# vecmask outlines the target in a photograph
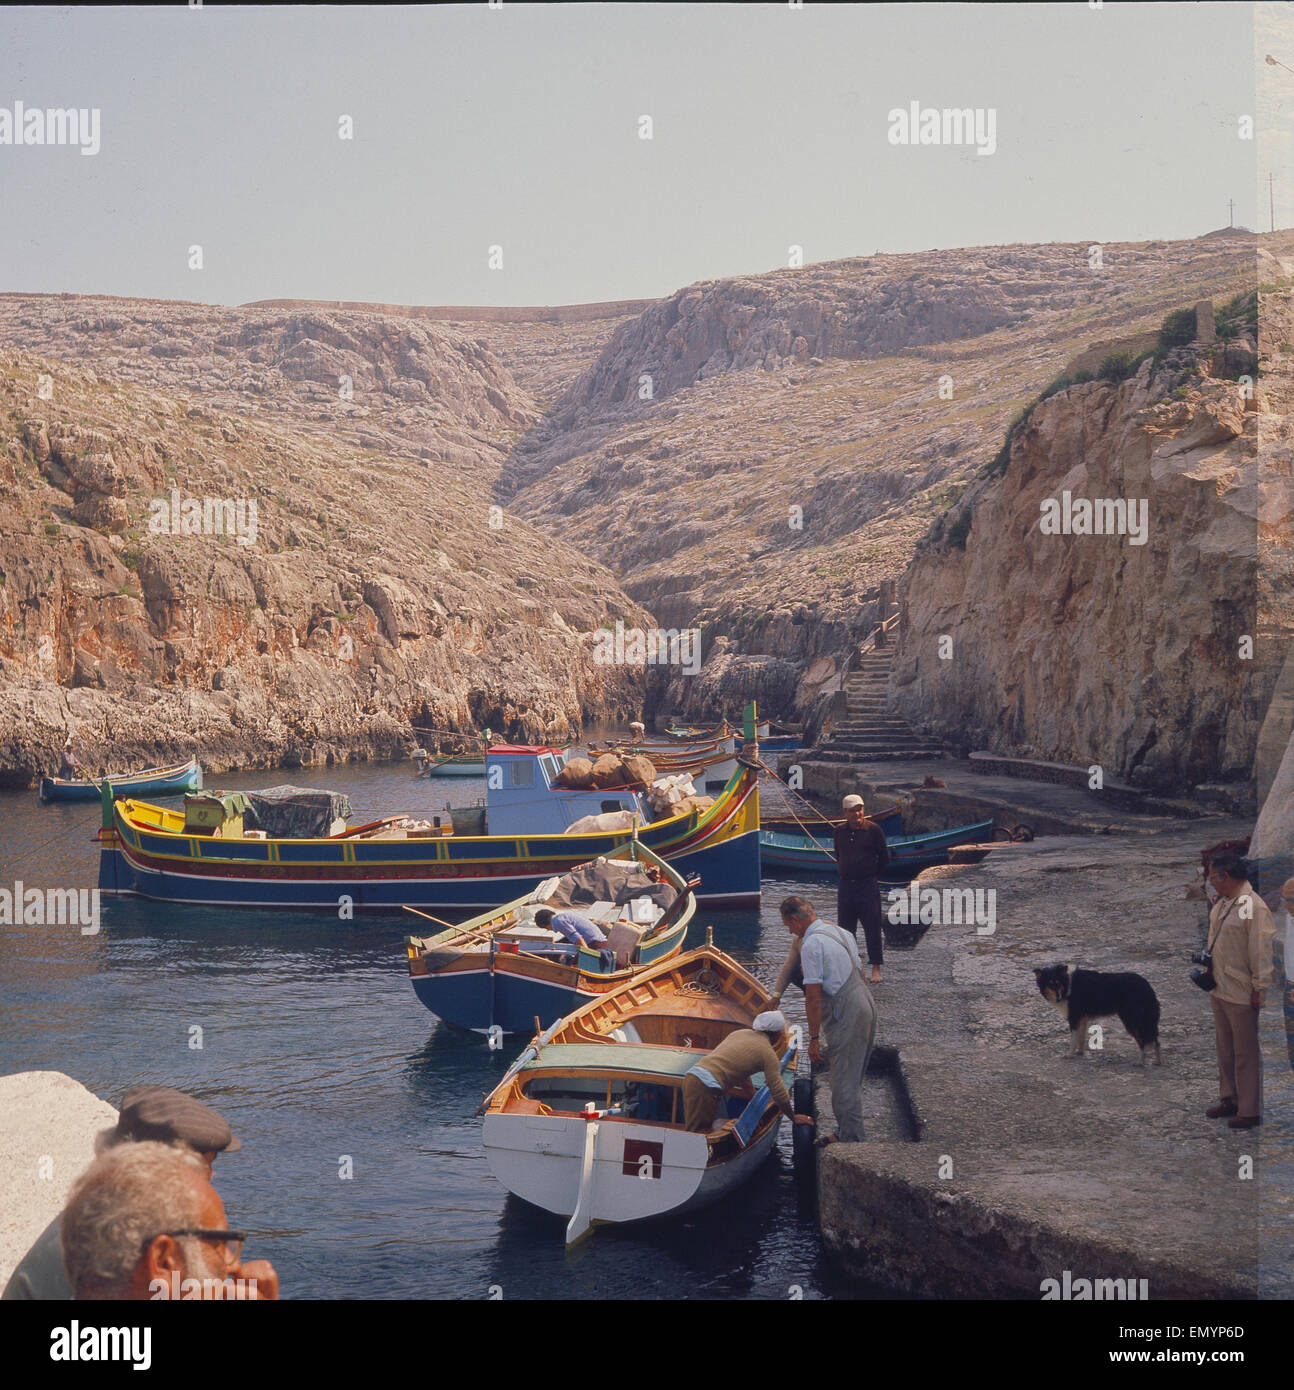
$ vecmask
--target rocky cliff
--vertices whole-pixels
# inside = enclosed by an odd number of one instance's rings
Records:
[[[55,763],[66,730],[77,732],[91,766],[139,764],[199,752],[207,766],[268,765],[394,754],[411,746],[410,725],[563,738],[586,719],[633,718],[642,702],[634,671],[594,663],[592,631],[606,621],[649,622],[605,569],[572,547],[490,507],[493,487],[509,446],[538,412],[483,343],[416,323],[356,315],[227,310],[133,302],[10,296],[0,300],[0,341],[44,343],[43,355],[0,349],[0,774],[22,786]]]
[[[1254,640],[1273,626],[1294,631],[1287,588],[1283,616],[1258,612],[1257,438],[1263,394],[1250,389],[1258,361],[1244,337],[1219,346],[1196,342],[1145,360],[1129,379],[1081,381],[1046,398],[1012,432],[1000,465],[975,483],[917,554],[901,585],[900,647],[890,682],[894,709],[957,744],[1103,768],[1104,776],[1162,789],[1248,777],[1271,674],[1270,652]]]
[[[578,722],[670,708],[701,719],[734,712],[752,695],[775,716],[823,711],[859,638],[872,626],[879,583],[900,578],[933,524],[953,510],[998,452],[1012,418],[1068,363],[1153,334],[1168,311],[1206,297],[1220,303],[1253,281],[1254,238],[1232,235],[1163,243],[991,247],[856,259],[692,286],[663,301],[518,310],[283,303],[235,308],[92,297],[0,295],[2,515],[0,555],[0,758],[23,780],[48,760],[65,726],[84,723],[94,746],[152,758],[202,745],[220,760],[311,759],[387,750],[407,740],[408,722],[562,735]],[[701,675],[597,667],[589,657],[590,629],[622,615],[627,625],[701,628]],[[199,499],[258,501],[260,541],[149,531],[150,506],[173,491]]]
[[[879,583],[899,578],[923,536],[997,452],[1012,416],[1073,358],[1118,335],[1153,334],[1170,309],[1208,295],[1222,300],[1253,282],[1253,237],[1206,237],[1189,241],[1104,245],[1008,246],[862,258],[692,286],[618,326],[599,354],[514,448],[499,483],[510,506],[552,533],[584,540],[664,626],[700,626],[707,663],[704,678],[657,682],[652,700],[701,718],[730,711],[754,691],[774,714],[804,714],[839,682],[841,666],[873,621]]]

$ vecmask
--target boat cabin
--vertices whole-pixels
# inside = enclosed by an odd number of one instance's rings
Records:
[[[581,790],[553,786],[567,759],[567,750],[540,745],[499,745],[488,748],[486,756],[486,813],[488,833],[493,836],[560,834],[576,821],[586,816],[619,811],[637,812],[640,824],[651,823],[652,817],[637,794],[625,788]]]
[[[684,1074],[711,1050],[711,1046],[642,1046],[627,1038],[621,1045],[610,1050],[604,1045],[550,1044],[521,1070],[522,1100],[508,1107],[515,1113],[528,1111],[578,1114],[589,1105],[612,1116],[661,1124],[683,1124],[681,1085]],[[762,1073],[756,1073],[745,1085],[724,1093],[713,1128],[741,1115],[751,1095],[765,1082]]]

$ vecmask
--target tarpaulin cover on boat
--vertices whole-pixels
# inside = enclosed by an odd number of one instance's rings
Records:
[[[334,819],[351,816],[351,806],[347,795],[320,789],[298,787],[287,784],[245,793],[250,808],[244,820],[249,827],[263,830],[270,838],[314,838],[329,836]]]
[[[638,865],[611,860],[603,860],[584,865],[562,876],[555,890],[546,900],[552,905],[575,906],[608,901],[621,905],[639,897],[648,897],[661,908],[668,908],[678,895],[672,883],[653,881]]]
[[[240,792],[214,791],[185,794],[184,803],[187,813],[189,806],[210,807],[216,812],[218,821],[246,813],[250,804],[247,794]]]

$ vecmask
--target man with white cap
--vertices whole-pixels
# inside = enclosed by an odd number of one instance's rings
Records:
[[[883,918],[879,876],[890,863],[886,836],[880,825],[866,816],[863,798],[855,793],[844,797],[842,804],[846,820],[845,825],[836,828],[833,835],[834,854],[838,869],[837,920],[840,927],[856,937],[858,925],[863,927],[870,967],[870,979],[873,984],[882,982],[883,948]]]
[[[813,1124],[812,1116],[795,1114],[789,1093],[781,1077],[781,1064],[771,1042],[786,1033],[786,1020],[780,1012],[768,1011],[759,1014],[748,1028],[734,1030],[713,1050],[692,1067],[683,1079],[684,1124],[688,1130],[707,1132],[713,1125],[722,1097],[729,1088],[749,1087],[750,1077],[761,1071],[772,1099],[787,1117],[798,1123]]]

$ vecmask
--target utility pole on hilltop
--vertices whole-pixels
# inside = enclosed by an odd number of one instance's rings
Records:
[[[1268,180],[1269,184],[1269,200],[1270,230],[1274,233],[1274,203],[1273,180],[1273,174],[1269,172]]]
[[[1228,199],[1229,215],[1229,227],[1234,227],[1234,199]]]

